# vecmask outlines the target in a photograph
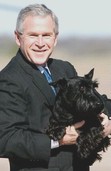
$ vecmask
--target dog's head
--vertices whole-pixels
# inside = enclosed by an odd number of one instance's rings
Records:
[[[104,104],[102,100],[101,95],[97,92],[96,88],[98,87],[98,83],[96,80],[92,81],[94,70],[93,68],[88,74],[84,75],[84,77],[78,76],[74,78],[66,80],[65,78],[61,79],[54,83],[52,84],[59,87],[60,88],[59,92],[57,96],[57,100],[61,98],[61,102],[64,106],[64,108],[68,108],[72,114],[76,114],[76,118],[74,119],[78,120],[78,118],[85,119],[85,116],[87,119],[88,115],[91,119],[91,115],[96,115],[100,114],[104,107]]]

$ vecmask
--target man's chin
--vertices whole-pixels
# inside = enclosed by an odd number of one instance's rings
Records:
[[[41,66],[46,64],[47,63],[47,59],[43,60],[40,60],[34,61],[34,64],[39,66],[40,64]]]

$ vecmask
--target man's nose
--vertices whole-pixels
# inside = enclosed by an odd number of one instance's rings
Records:
[[[36,42],[38,46],[44,46],[45,42],[44,41],[44,37],[42,35],[38,35],[37,38]]]

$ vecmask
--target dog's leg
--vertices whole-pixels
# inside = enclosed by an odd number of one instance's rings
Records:
[[[97,128],[95,127],[93,128],[91,128],[90,132],[89,132],[86,134],[82,134],[78,137],[77,142],[77,151],[79,158],[81,158],[83,160],[87,160],[87,162],[91,165],[97,160],[101,160],[102,158],[100,154],[97,152],[105,151],[106,151],[106,150],[110,144],[110,141],[108,137],[104,138],[103,137],[103,132],[102,134],[103,128],[101,127]]]

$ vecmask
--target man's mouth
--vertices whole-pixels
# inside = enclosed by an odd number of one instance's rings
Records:
[[[45,50],[36,50],[34,49],[33,51],[38,53],[42,53],[46,52],[46,48]]]

